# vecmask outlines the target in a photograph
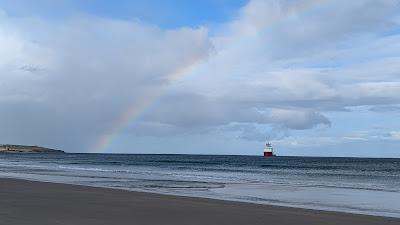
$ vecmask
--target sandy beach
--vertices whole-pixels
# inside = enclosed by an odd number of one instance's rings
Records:
[[[0,182],[0,225],[22,225],[26,224],[33,225],[55,225],[59,224],[72,225],[96,225],[153,224],[179,225],[216,224],[221,225],[250,224],[254,225],[261,224],[294,224],[298,225],[305,224],[310,225],[314,224],[369,225],[400,224],[400,219],[396,218],[380,217],[312,210],[273,206],[215,200],[200,198],[182,197],[100,188],[63,184],[39,182],[2,178]]]

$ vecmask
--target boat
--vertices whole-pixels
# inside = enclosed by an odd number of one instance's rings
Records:
[[[271,157],[275,156],[273,152],[273,148],[271,143],[269,142],[267,142],[264,148],[264,157]]]

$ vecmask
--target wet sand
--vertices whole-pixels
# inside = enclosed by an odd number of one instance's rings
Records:
[[[0,225],[106,225],[146,225],[204,225],[208,224],[225,225],[256,225],[261,224],[265,225],[272,224],[286,225],[290,224],[297,225],[311,225],[316,224],[331,225],[335,224],[346,225],[371,225],[400,224],[400,218],[381,217],[312,210],[294,208],[215,200],[201,198],[183,197],[137,192],[63,184],[39,182],[0,178]]]

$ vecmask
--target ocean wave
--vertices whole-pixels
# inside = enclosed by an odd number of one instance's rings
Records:
[[[86,167],[70,166],[60,165],[57,167],[61,169],[72,170],[86,171],[101,172],[105,172],[122,173],[127,173],[132,172],[134,171],[126,170],[108,169],[92,167]]]

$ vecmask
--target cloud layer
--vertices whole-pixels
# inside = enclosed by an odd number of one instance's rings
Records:
[[[273,140],[289,136],[291,132],[331,126],[336,123],[326,115],[333,112],[355,113],[355,108],[362,106],[384,114],[400,103],[400,4],[397,0],[369,1],[295,1],[277,0],[273,1],[253,0],[240,10],[233,20],[210,29],[205,26],[196,28],[185,27],[169,30],[137,20],[119,20],[88,15],[79,15],[58,21],[51,21],[38,17],[13,17],[4,12],[0,12],[0,122],[5,129],[0,130],[0,142],[35,144],[55,146],[73,151],[87,151],[113,124],[124,111],[139,104],[150,96],[161,96],[140,119],[127,126],[123,133],[132,137],[237,133],[239,138],[252,141],[262,141],[269,133]],[[397,138],[397,131],[390,131],[390,137]]]
[[[38,19],[27,18],[17,19],[8,17],[3,13],[0,28],[1,49],[0,54],[0,68],[1,84],[0,97],[1,105],[0,114],[2,126],[8,128],[1,130],[2,142],[45,143],[62,147],[71,148],[85,147],[97,138],[115,119],[128,104],[134,104],[152,93],[157,92],[169,83],[174,71],[207,57],[212,47],[206,28],[193,29],[189,28],[166,30],[136,21],[122,21],[92,17],[83,17],[55,24]]]

